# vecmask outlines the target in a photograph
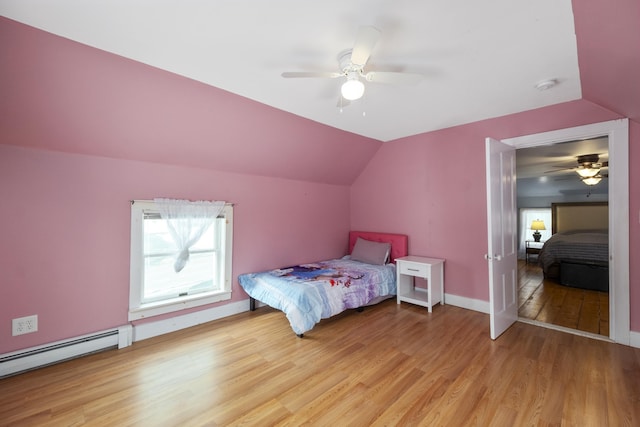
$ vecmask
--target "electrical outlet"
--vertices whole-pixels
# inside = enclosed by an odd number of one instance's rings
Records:
[[[17,318],[12,320],[12,335],[15,336],[35,332],[38,330],[38,315],[25,316],[27,317]]]

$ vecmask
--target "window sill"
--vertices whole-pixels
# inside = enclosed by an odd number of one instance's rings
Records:
[[[129,309],[128,318],[129,321],[138,320],[159,315],[187,309],[197,307],[231,299],[231,291],[218,291],[189,297],[178,298],[170,300],[143,305],[139,307]]]

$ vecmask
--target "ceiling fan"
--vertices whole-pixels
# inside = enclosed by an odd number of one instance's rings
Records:
[[[339,66],[339,71],[333,72],[283,72],[281,77],[288,78],[340,78],[344,79],[341,89],[341,98],[338,105],[346,105],[350,101],[357,100],[363,96],[365,89],[364,82],[406,85],[416,85],[424,78],[421,74],[384,71],[364,71],[373,49],[379,40],[381,33],[378,29],[372,26],[364,26],[359,29],[353,48],[340,52],[337,58]]]
[[[580,177],[583,182],[588,185],[595,185],[600,182],[601,179],[608,177],[608,174],[601,173],[601,170],[608,167],[608,161],[601,162],[598,154],[577,155],[577,161],[578,165],[574,167],[562,167],[556,170],[574,170]]]
[[[583,176],[580,171],[584,171],[584,175],[594,174],[597,173],[600,169],[608,167],[608,161],[600,162],[600,156],[597,154],[586,154],[584,155],[580,155],[576,157],[577,162],[577,166],[554,166],[559,169],[556,169],[551,171],[547,171],[547,173],[555,172],[565,170],[575,170],[579,175]],[[596,171],[595,173],[592,171]]]

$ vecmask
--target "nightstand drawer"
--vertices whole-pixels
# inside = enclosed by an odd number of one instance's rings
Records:
[[[419,277],[426,277],[428,273],[429,266],[424,264],[408,262],[405,261],[400,263],[399,270],[400,274],[404,274]]]

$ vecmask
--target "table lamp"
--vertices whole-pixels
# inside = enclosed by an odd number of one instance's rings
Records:
[[[541,230],[546,230],[545,224],[542,220],[536,219],[537,220],[533,220],[530,229],[534,230],[533,237],[535,242],[539,242],[541,237],[540,229]]]

